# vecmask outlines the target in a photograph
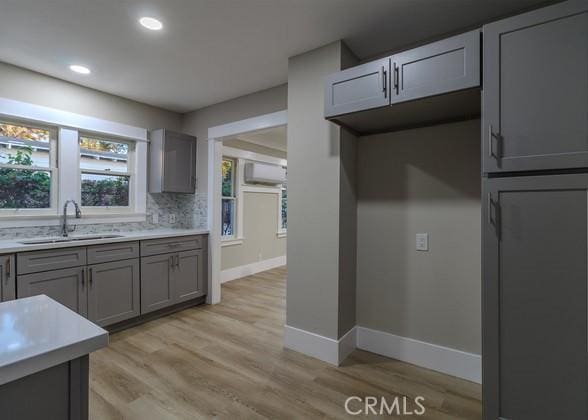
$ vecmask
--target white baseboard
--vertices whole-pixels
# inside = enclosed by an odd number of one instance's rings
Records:
[[[286,265],[287,261],[286,255],[282,256],[257,262],[224,270],[221,271],[221,283],[227,282],[233,280],[244,277],[275,268]]]
[[[285,325],[284,343],[285,347],[297,351],[326,362],[337,366],[356,348],[356,329],[355,327],[348,331],[344,336],[337,340],[290,326]]]
[[[384,332],[363,327],[356,327],[357,333],[357,348],[392,358],[454,376],[474,382],[481,383],[481,356],[479,355],[465,352]]]

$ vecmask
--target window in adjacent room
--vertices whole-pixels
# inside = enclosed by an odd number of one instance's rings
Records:
[[[120,207],[130,208],[131,202],[133,181],[131,172],[134,147],[134,143],[82,135],[79,138],[81,182],[81,203],[83,207],[102,208]]]
[[[279,217],[280,215],[279,226],[279,233],[286,233],[287,229],[287,181],[281,185],[280,200],[280,212]]]
[[[236,228],[235,223],[236,217],[236,185],[235,181],[236,169],[236,160],[228,158],[223,158],[222,163],[222,181],[221,204],[221,209],[222,213],[221,217],[222,223],[221,222],[222,230],[221,234],[224,239],[234,238],[236,233]]]
[[[56,207],[57,195],[57,185],[56,130],[51,128],[19,123],[0,121],[0,208],[4,213],[12,211],[30,211],[38,213]]]

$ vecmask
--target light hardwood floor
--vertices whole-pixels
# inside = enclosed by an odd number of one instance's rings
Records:
[[[94,420],[115,419],[266,419],[345,418],[344,402],[351,395],[385,397],[390,404],[396,396],[424,396],[426,411],[424,417],[408,416],[402,418],[453,419],[481,419],[480,386],[469,382],[362,351],[355,351],[340,368],[283,348],[283,327],[285,320],[285,300],[286,268],[280,268],[222,285],[222,304],[196,307],[112,335],[109,347],[97,352],[90,357],[90,418]]]

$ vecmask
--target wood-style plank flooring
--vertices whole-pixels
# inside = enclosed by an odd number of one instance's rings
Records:
[[[362,351],[355,351],[342,367],[336,367],[283,348],[283,327],[285,320],[285,300],[286,268],[280,268],[223,284],[222,303],[214,306],[202,305],[112,335],[109,347],[92,354],[90,361],[90,418],[94,420],[115,419],[285,419],[346,418],[344,402],[351,395],[384,397],[390,405],[396,396],[423,396],[426,413],[422,416],[406,416],[400,418],[455,419],[481,419],[481,386],[469,382]]]

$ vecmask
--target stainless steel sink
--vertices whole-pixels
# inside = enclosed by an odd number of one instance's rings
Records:
[[[30,245],[51,244],[69,242],[91,240],[110,239],[123,237],[125,235],[109,234],[104,235],[85,235],[65,237],[54,237],[43,239],[39,239],[23,241],[20,242],[21,244]]]

